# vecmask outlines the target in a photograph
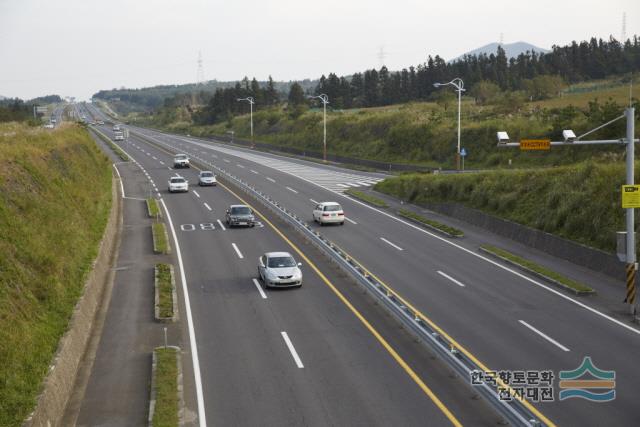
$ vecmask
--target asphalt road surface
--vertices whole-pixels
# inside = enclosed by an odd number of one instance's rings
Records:
[[[616,399],[603,404],[581,399],[558,400],[559,387],[555,380],[555,402],[534,404],[550,420],[561,425],[638,425],[640,410],[635,400],[639,376],[636,359],[640,353],[640,329],[618,316],[591,306],[588,299],[576,298],[485,257],[465,246],[464,240],[447,239],[344,196],[342,189],[368,186],[382,175],[356,172],[197,139],[130,127],[133,133],[144,135],[144,139],[134,137],[120,146],[158,173],[156,183],[162,190],[170,173],[170,153],[182,152],[206,162],[211,162],[257,187],[296,214],[310,219],[314,202],[337,201],[343,205],[349,220],[344,226],[322,227],[322,233],[340,246],[455,339],[459,345],[492,370],[551,370],[556,373],[576,369],[587,355],[599,369],[616,371]],[[221,340],[231,347],[234,336],[247,334],[247,339],[232,352],[239,355],[202,366],[204,389],[214,405],[232,389],[234,396],[251,396],[249,384],[260,384],[258,371],[268,368],[257,359],[263,346],[270,349],[265,359],[282,362],[269,370],[292,392],[282,400],[269,401],[274,406],[299,393],[300,371],[287,372],[292,362],[281,336],[270,331],[274,328],[287,332],[301,355],[307,373],[309,357],[344,359],[344,363],[367,367],[360,373],[355,401],[362,404],[337,413],[362,416],[381,423],[424,424],[424,412],[413,418],[416,401],[404,386],[392,392],[384,378],[400,379],[396,364],[375,366],[375,357],[388,358],[377,346],[359,342],[352,334],[333,336],[358,325],[350,312],[343,308],[305,265],[305,287],[300,291],[270,293],[264,302],[250,279],[255,276],[255,262],[261,252],[278,249],[289,250],[269,229],[212,231],[217,240],[198,229],[205,219],[215,225],[226,205],[238,201],[219,188],[206,190],[164,197],[177,218],[176,229],[192,223],[196,230],[178,233],[184,239],[186,268],[198,283],[209,283],[225,271],[214,286],[200,285],[202,295],[192,298],[195,325],[224,320],[211,312],[211,306],[235,297],[251,306],[244,311],[228,302],[225,306],[242,317],[230,315],[235,327],[211,330],[211,343]],[[235,384],[217,392],[210,384],[220,384],[220,365],[227,372],[239,369],[236,356],[246,364],[245,388]],[[353,418],[324,418],[315,404],[306,418],[296,418],[306,412],[301,401],[289,422],[353,423]],[[343,385],[318,389],[314,397],[340,395],[335,404],[353,394],[353,389],[338,394]],[[402,401],[386,406],[381,387]],[[334,365],[322,368],[325,373],[335,369],[343,379],[347,370]],[[256,413],[242,402],[242,416],[253,417]],[[243,261],[229,247],[235,242],[244,254]],[[195,184],[194,171],[178,172]],[[331,320],[329,324],[316,324],[307,318]],[[242,326],[249,315],[251,328]],[[272,320],[258,313],[271,312]],[[206,248],[215,241],[216,250]],[[442,411],[434,410],[434,416],[442,416]],[[220,416],[221,407],[211,411]],[[257,301],[250,305],[252,292]],[[198,290],[190,280],[189,289]],[[433,418],[435,425],[445,420]],[[423,401],[421,412],[429,407]],[[372,413],[372,406],[383,411]],[[252,422],[255,418],[237,419]],[[203,206],[206,201],[213,211]]]

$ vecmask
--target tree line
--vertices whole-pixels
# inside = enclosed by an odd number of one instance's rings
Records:
[[[261,83],[254,78],[249,81],[247,77],[231,86],[217,87],[212,95],[203,90],[196,94],[198,102],[194,103],[194,94],[183,93],[164,100],[164,106],[169,108],[180,106],[190,109],[199,103],[206,106],[193,110],[194,121],[199,124],[210,124],[227,120],[238,114],[249,113],[249,106],[245,103],[237,102],[238,98],[254,97],[258,109],[285,102],[299,112],[301,106],[309,105],[308,95],[325,93],[329,98],[331,108],[347,108],[372,107],[414,101],[434,100],[443,103],[446,108],[453,98],[453,91],[434,88],[434,82],[447,82],[457,77],[463,78],[468,94],[474,97],[478,103],[500,102],[506,111],[515,109],[524,98],[531,100],[543,99],[557,94],[569,83],[603,78],[640,70],[640,39],[636,36],[622,43],[612,38],[607,40],[592,38],[588,41],[574,42],[566,46],[553,46],[552,51],[547,53],[525,52],[514,58],[507,58],[505,51],[499,46],[495,54],[466,55],[453,62],[448,62],[438,55],[428,57],[426,62],[397,71],[390,71],[386,66],[340,77],[333,73],[322,75],[314,89],[310,90],[308,80],[302,85],[292,81],[288,88],[288,95],[281,83],[274,82],[270,75],[268,81]]]

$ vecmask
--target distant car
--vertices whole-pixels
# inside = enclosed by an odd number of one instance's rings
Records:
[[[121,129],[119,125],[114,125],[113,128],[114,133],[116,131],[120,131]]]
[[[253,227],[255,226],[255,218],[252,211],[248,206],[244,205],[231,205],[226,212],[226,222],[229,227],[244,225],[246,226]]]
[[[210,171],[201,171],[199,175],[199,179],[198,184],[201,186],[215,186],[217,185],[217,181],[215,175]]]
[[[188,156],[185,154],[178,154],[174,156],[174,168],[189,168],[190,164]]]
[[[114,137],[114,141],[124,141],[124,136],[122,132],[116,132]]]
[[[54,124],[52,123],[48,123],[44,125],[44,128],[48,129],[52,129],[54,128]]]
[[[259,277],[266,288],[273,287],[302,287],[302,273],[300,269],[301,263],[296,263],[295,259],[287,252],[269,252],[260,257],[258,261],[258,271]]]
[[[97,122],[98,125],[103,125],[105,124],[104,121],[100,120],[98,121]]]
[[[333,202],[323,202],[316,205],[313,211],[313,219],[321,225],[332,223],[337,223],[343,226],[345,219],[344,211],[339,203]]]
[[[57,123],[57,120],[55,118],[51,118],[51,123],[55,123],[53,124]]]
[[[177,192],[188,192],[188,181],[184,178],[179,176],[175,176],[170,178],[168,182],[168,189],[170,193]]]

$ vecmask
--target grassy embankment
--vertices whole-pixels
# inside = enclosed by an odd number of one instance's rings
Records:
[[[0,212],[0,337],[0,426],[19,426],[32,410],[59,341],[65,330],[97,251],[107,220],[111,204],[111,169],[109,161],[100,151],[85,129],[74,125],[65,125],[53,131],[32,128],[14,123],[0,125]]]
[[[465,162],[467,168],[508,168],[510,159],[513,167],[569,164],[593,158],[607,159],[621,155],[618,147],[604,146],[575,149],[568,147],[555,147],[551,153],[522,153],[517,150],[501,150],[496,148],[495,131],[506,130],[514,141],[523,138],[559,138],[563,129],[573,129],[579,134],[612,118],[614,113],[603,104],[609,99],[620,104],[614,115],[621,114],[622,106],[628,103],[628,86],[621,83],[620,79],[613,78],[608,80],[577,84],[570,87],[558,97],[542,101],[526,102],[516,109],[499,105],[477,105],[471,97],[463,97],[462,114],[462,144],[469,154]],[[332,111],[327,115],[328,152],[352,157],[447,168],[453,167],[456,140],[457,110],[455,103],[444,105],[431,102],[414,102],[384,107]],[[256,140],[284,147],[289,147],[318,152],[322,152],[322,111],[318,109],[310,110],[298,115],[280,107],[266,108],[258,106],[253,116]],[[195,126],[190,113],[184,106],[171,109],[164,109],[151,116],[147,114],[131,114],[126,118],[134,123],[150,125],[170,131],[198,136],[226,135],[232,129],[238,138],[249,139],[250,125],[248,114],[213,125]],[[618,136],[624,134],[624,122],[607,129]],[[588,104],[595,99],[599,100],[599,109],[593,110]],[[608,134],[593,136],[612,137]]]
[[[433,203],[458,203],[522,224],[610,252],[615,251],[615,232],[624,229],[625,214],[620,201],[620,187],[624,182],[625,175],[623,163],[609,164],[587,162],[576,165],[548,168],[491,171],[453,175],[408,174],[388,179],[377,184],[375,190],[418,204]]]

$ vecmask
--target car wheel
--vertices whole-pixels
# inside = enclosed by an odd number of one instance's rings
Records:
[[[249,226],[252,228],[256,225],[253,223]]]
[[[344,224],[344,221],[340,223],[341,226],[345,225]]]
[[[321,221],[320,220],[318,221],[320,226],[324,226],[325,224]]]

